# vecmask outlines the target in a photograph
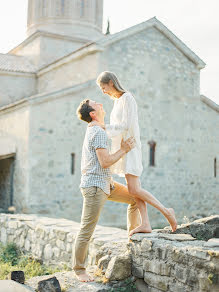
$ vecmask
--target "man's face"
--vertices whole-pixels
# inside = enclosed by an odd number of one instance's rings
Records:
[[[89,105],[94,109],[97,116],[104,115],[105,115],[105,110],[104,112],[103,105],[100,103],[95,102],[97,101],[89,100]]]

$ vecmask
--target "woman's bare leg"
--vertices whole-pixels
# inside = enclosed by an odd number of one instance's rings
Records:
[[[136,233],[148,233],[152,232],[151,226],[149,220],[147,209],[147,203],[137,198],[135,198],[136,203],[140,213],[141,217],[141,225],[138,226],[132,230],[129,234],[131,236]]]
[[[135,233],[148,233],[152,232],[151,226],[149,220],[147,209],[147,205],[146,202],[145,202],[140,199],[136,197],[135,197],[131,194],[134,198],[137,206],[139,210],[141,218],[141,224],[129,232],[130,237],[131,236]],[[140,180],[138,180],[139,186],[140,188]],[[126,180],[127,185],[128,185],[128,181]]]
[[[148,203],[157,209],[163,214],[170,224],[173,232],[177,229],[177,224],[174,211],[172,208],[167,208],[160,203],[152,194],[145,190],[140,187],[139,177],[130,174],[126,174],[126,179],[129,192],[131,194],[136,198],[140,199]]]

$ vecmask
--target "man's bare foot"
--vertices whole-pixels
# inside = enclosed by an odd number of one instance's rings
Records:
[[[134,229],[130,231],[129,236],[131,236],[136,233],[151,233],[152,231],[151,227],[150,227],[143,225],[141,225],[139,226]]]
[[[81,282],[90,282],[94,281],[93,277],[86,273],[86,270],[85,272],[78,274],[76,274],[77,279]]]
[[[167,213],[166,217],[170,224],[173,232],[176,231],[177,227],[177,223],[174,211],[172,208],[167,208]]]

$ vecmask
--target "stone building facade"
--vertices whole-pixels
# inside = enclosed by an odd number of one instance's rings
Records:
[[[12,204],[16,207],[17,212],[34,213],[67,218],[80,221],[82,198],[79,190],[81,149],[86,128],[86,124],[78,120],[75,114],[76,108],[82,99],[89,98],[102,102],[107,113],[106,121],[109,121],[109,116],[112,106],[112,101],[101,93],[94,82],[99,72],[107,70],[115,72],[124,85],[135,97],[138,105],[141,134],[144,171],[141,178],[142,186],[152,192],[165,205],[174,207],[180,223],[184,216],[190,217],[205,216],[218,213],[219,207],[217,198],[219,193],[218,174],[219,134],[217,126],[219,122],[219,107],[205,96],[200,95],[200,71],[206,64],[157,19],[153,18],[145,22],[115,34],[106,36],[101,33],[103,4],[101,0],[83,1],[69,0],[55,1],[55,8],[51,6],[52,1],[37,1],[29,1],[28,24],[28,38],[7,54],[0,54],[0,208],[5,208]],[[126,206],[108,201],[99,223],[105,225],[126,226]],[[152,225],[158,227],[166,222],[156,210],[149,208]],[[114,178],[123,182],[123,178]]]

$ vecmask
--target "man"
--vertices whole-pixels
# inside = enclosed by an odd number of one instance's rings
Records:
[[[116,152],[110,155],[107,148],[107,136],[104,130],[99,126],[93,126],[87,128],[83,145],[82,154],[81,169],[82,173],[80,186],[83,197],[83,207],[80,230],[75,241],[73,260],[73,269],[78,279],[83,282],[93,281],[93,279],[90,275],[86,273],[85,263],[89,242],[90,239],[94,231],[102,209],[106,200],[110,200],[129,204],[127,217],[128,219],[128,230],[130,231],[140,224],[140,217],[136,203],[133,198],[128,192],[127,188],[121,184],[115,182],[112,190],[111,186],[111,176],[109,167],[120,159],[124,155],[136,146],[132,137],[125,141],[121,141],[121,148]],[[101,104],[91,100],[83,100],[77,110],[78,117],[88,123],[95,121],[101,124],[104,124],[104,120],[105,112]]]

